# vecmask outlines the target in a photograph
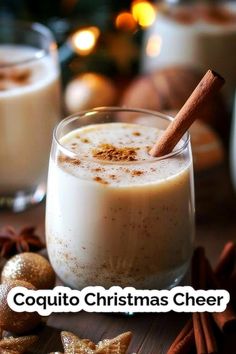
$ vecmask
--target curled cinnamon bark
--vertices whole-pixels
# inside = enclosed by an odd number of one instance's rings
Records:
[[[224,332],[228,332],[236,328],[236,315],[231,304],[230,302],[224,312],[214,312],[213,311],[212,316],[219,329]],[[216,289],[220,289],[221,285],[218,279],[214,273],[208,260],[206,260],[206,271],[208,280],[208,284],[209,288]]]
[[[192,317],[193,321],[189,320],[174,341],[166,354],[189,354],[191,347],[195,343],[198,354],[210,354],[217,353],[217,344],[214,336],[212,318],[220,330],[226,333],[236,329],[236,315],[231,304],[229,304],[224,312],[206,313],[193,313]],[[194,288],[199,289],[218,289],[222,288],[222,276],[225,281],[236,280],[236,271],[234,271],[235,261],[235,244],[232,242],[227,242],[220,255],[214,273],[208,260],[205,256],[204,249],[200,247],[195,250],[192,260],[192,283]]]
[[[209,313],[206,312],[198,314],[200,315],[200,319],[204,335],[206,348],[206,353],[212,353],[210,354],[217,353],[217,349],[218,351],[216,340],[213,332],[212,325],[212,320]]]
[[[207,104],[209,99],[222,87],[224,83],[224,79],[217,73],[209,69],[202,79],[188,99],[184,105],[177,114],[174,120],[170,124],[161,137],[152,148],[149,153],[154,157],[158,157],[166,155],[172,152],[173,149],[187,131],[192,124],[199,116],[203,107]]]
[[[234,269],[236,260],[236,246],[234,242],[230,241],[225,244],[225,245],[219,257],[219,259],[215,268],[215,274],[216,274],[218,278],[222,278],[224,280],[229,277],[232,273]]]
[[[199,354],[212,354],[217,353],[217,344],[214,335],[211,323],[211,319],[208,313],[204,312],[200,313],[196,312],[197,313],[193,313],[193,324],[195,340],[197,352]],[[198,289],[206,289],[207,284],[206,259],[204,249],[200,247],[196,249],[193,256],[192,265],[192,278],[193,286]]]
[[[207,354],[207,348],[206,343],[205,336],[202,324],[201,322],[200,313],[196,312],[192,314],[193,318],[193,325],[195,340],[197,352],[197,354]]]
[[[189,352],[194,345],[194,335],[192,319],[190,319],[185,325],[176,338],[169,349],[167,353],[168,354],[185,354],[189,353]]]

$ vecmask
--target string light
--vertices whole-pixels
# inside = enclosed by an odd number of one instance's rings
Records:
[[[72,35],[71,39],[71,43],[74,49],[78,54],[83,55],[87,55],[91,53],[95,46],[97,42],[100,32],[98,28],[96,27],[87,27],[89,28],[84,28],[77,31]]]
[[[156,57],[160,54],[162,43],[162,38],[158,35],[151,35],[147,42],[146,48],[146,52],[147,56],[152,57]]]
[[[118,14],[115,20],[115,24],[118,29],[126,31],[134,31],[137,27],[137,23],[134,18],[132,14],[129,12],[122,12]]]
[[[138,23],[141,27],[147,27],[151,25],[154,21],[156,16],[155,8],[154,7],[150,2],[146,1],[141,1],[137,0],[133,2],[131,6],[131,11],[134,18]]]

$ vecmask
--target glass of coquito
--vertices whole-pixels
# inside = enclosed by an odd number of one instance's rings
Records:
[[[145,31],[144,36],[142,62],[142,70],[145,72],[150,72],[154,70],[170,66],[186,66],[206,70],[210,67],[220,72],[226,79],[226,93],[232,98],[236,84],[236,72],[235,68],[236,56],[236,0],[230,0],[164,0],[158,2],[157,15],[153,25]]]
[[[149,111],[117,108],[99,108],[90,111],[78,113],[63,120],[54,131],[49,168],[46,216],[46,227],[47,247],[50,260],[56,272],[63,282],[73,288],[81,289],[87,286],[98,285],[108,288],[115,285],[154,289],[167,289],[179,283],[188,267],[192,252],[194,233],[194,195],[192,157],[188,133],[187,132],[171,153],[160,158],[150,157],[149,150],[157,139],[171,122],[172,118],[159,113]],[[155,117],[155,126],[130,123],[136,120],[147,120]]]
[[[0,44],[0,154],[1,171],[0,176],[0,208],[10,208],[15,211],[21,211],[30,205],[40,202],[45,197],[47,166],[53,128],[60,116],[60,94],[59,71],[57,56],[57,47],[50,31],[40,24],[29,24],[5,21],[1,21]]]

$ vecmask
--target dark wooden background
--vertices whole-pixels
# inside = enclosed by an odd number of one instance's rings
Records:
[[[41,340],[36,344],[30,353],[47,353],[62,350],[60,338],[60,330],[66,330],[71,331],[83,338],[90,338],[96,342],[104,338],[111,338],[125,331],[129,330],[133,332],[133,338],[128,353],[151,354],[165,354],[170,344],[189,315],[176,313],[158,314],[138,314],[130,317],[130,316],[108,314],[99,314],[82,312],[77,314],[61,314],[51,315],[48,319],[46,325],[41,327],[38,331]],[[196,176],[197,213],[196,232],[196,245],[203,245],[212,264],[214,265],[221,249],[225,242],[230,239],[236,241],[236,198],[231,186],[227,170],[223,166],[219,174],[210,175]],[[39,233],[44,237],[44,220],[45,206],[42,204],[23,213],[17,214],[13,214],[9,212],[0,212],[0,227],[7,224],[17,227],[30,224],[37,225]],[[221,352],[227,354],[236,354],[236,349],[233,349],[233,342],[235,345],[235,333],[231,338],[227,338]]]

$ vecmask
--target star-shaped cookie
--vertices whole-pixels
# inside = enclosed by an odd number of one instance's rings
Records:
[[[6,337],[0,340],[0,354],[21,354],[23,353],[38,340],[38,336],[28,335],[30,336],[14,337]]]
[[[132,332],[127,332],[123,333],[116,337],[112,339],[107,339],[100,341],[96,346],[91,340],[87,339],[81,339],[72,333],[71,332],[63,331],[61,335],[64,351],[65,354],[125,354],[129,345],[132,336]]]
[[[125,332],[112,339],[106,339],[99,342],[96,346],[96,354],[125,354],[131,340],[132,334],[131,332]]]
[[[94,354],[96,349],[96,347],[94,343],[89,340],[85,339],[81,339],[72,333],[70,332],[64,331],[62,332],[61,333],[61,337],[65,354]]]

